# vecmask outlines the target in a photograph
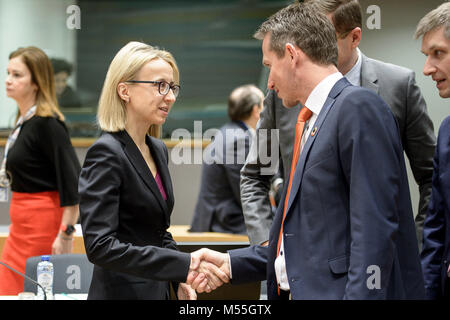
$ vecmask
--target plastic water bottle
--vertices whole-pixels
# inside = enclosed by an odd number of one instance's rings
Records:
[[[53,300],[53,285],[54,271],[52,262],[50,262],[50,255],[42,255],[40,261],[37,266],[37,281],[45,290],[46,295],[48,300]],[[38,286],[37,296],[37,300],[44,300],[44,294],[41,288]]]

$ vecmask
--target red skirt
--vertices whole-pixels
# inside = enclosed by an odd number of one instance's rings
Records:
[[[9,227],[9,234],[4,246],[0,260],[19,271],[25,274],[25,267],[26,259],[33,256],[46,255],[50,255],[52,251],[52,245],[58,233],[61,222],[63,209],[60,205],[59,195],[57,191],[51,192],[29,193],[23,193],[13,192],[9,210],[11,223]],[[0,266],[0,295],[16,295],[24,290],[24,278],[1,265]]]

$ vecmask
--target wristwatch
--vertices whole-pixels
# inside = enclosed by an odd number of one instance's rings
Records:
[[[60,231],[64,232],[67,236],[69,236],[73,234],[75,230],[75,227],[73,225],[67,224],[69,225],[61,224]]]

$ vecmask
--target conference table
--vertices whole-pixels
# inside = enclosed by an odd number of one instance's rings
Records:
[[[209,232],[188,232],[189,226],[187,225],[175,225],[170,227],[168,231],[172,234],[174,240],[178,243],[180,247],[193,247],[197,246],[201,247],[202,244],[208,247],[217,247],[221,246],[225,247],[227,246],[231,248],[249,246],[248,235],[240,235],[223,233]],[[77,253],[82,254],[86,253],[85,250],[82,234],[80,225],[76,225],[76,230],[74,240],[73,253]],[[0,230],[0,254],[1,254],[4,244],[8,235],[7,226],[3,226]]]

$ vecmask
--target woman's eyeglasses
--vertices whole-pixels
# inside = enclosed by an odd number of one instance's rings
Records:
[[[128,83],[143,83],[158,84],[158,92],[162,95],[167,95],[170,89],[171,89],[176,99],[179,93],[180,87],[181,86],[170,83],[169,83],[165,81],[147,81],[133,80],[129,80]]]

